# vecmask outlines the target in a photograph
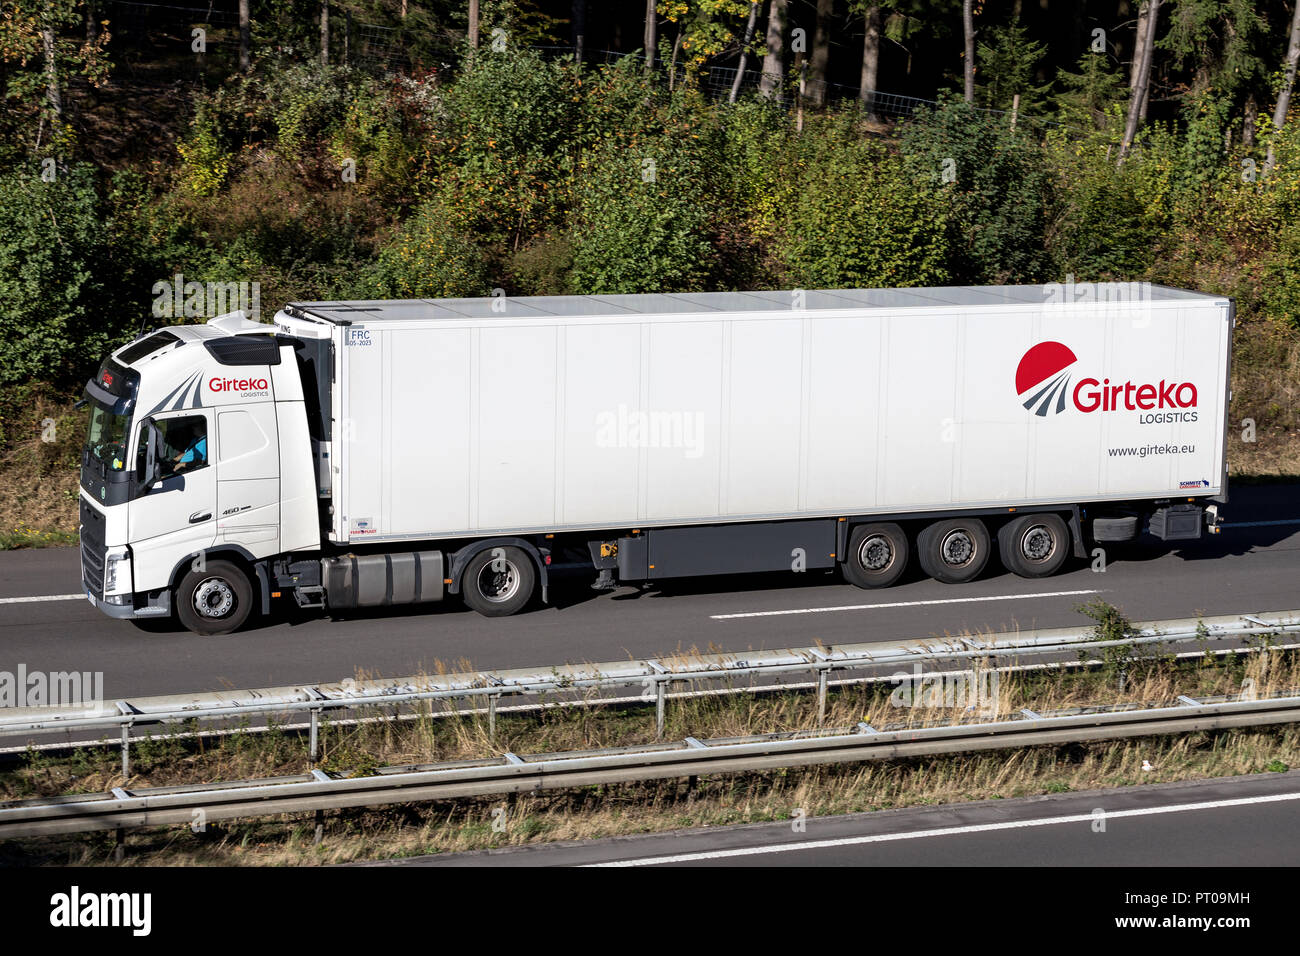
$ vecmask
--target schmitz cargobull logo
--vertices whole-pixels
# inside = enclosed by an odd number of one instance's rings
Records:
[[[1015,379],[1016,392],[1025,408],[1040,417],[1063,412],[1070,403],[1080,413],[1127,411],[1152,412],[1138,416],[1140,425],[1197,420],[1198,391],[1194,383],[1162,379],[1157,383],[1140,383],[1131,380],[1113,384],[1111,377],[1082,376],[1070,388],[1078,358],[1068,346],[1056,341],[1045,341],[1030,348],[1021,359],[1017,367]]]

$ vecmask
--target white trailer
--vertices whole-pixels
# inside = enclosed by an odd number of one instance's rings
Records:
[[[1130,540],[1145,528],[1168,541],[1215,530],[1226,487],[1225,448],[1232,303],[1225,298],[1141,284],[295,303],[276,315],[273,327],[228,316],[202,326],[165,329],[117,351],[87,388],[97,407],[83,467],[83,555],[90,598],[118,617],[178,612],[186,626],[205,632],[231,629],[276,592],[310,605],[349,607],[433,600],[453,592],[487,615],[514,613],[547,588],[550,557],[566,547],[588,554],[600,587],[685,575],[836,567],[863,588],[891,585],[906,571],[913,550],[926,574],[955,584],[978,576],[996,549],[1009,569],[1029,577],[1051,574],[1094,541]],[[206,438],[204,466],[168,474],[177,429],[193,443],[199,419]],[[110,591],[96,575],[130,555],[131,589]],[[123,530],[100,542],[90,510]],[[120,433],[121,455],[103,452],[103,439]]]

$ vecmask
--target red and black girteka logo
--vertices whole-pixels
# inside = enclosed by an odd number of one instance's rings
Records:
[[[1070,376],[1068,369],[1077,362],[1077,356],[1064,344],[1053,341],[1046,341],[1030,348],[1021,359],[1016,369],[1016,390],[1026,408],[1034,411],[1037,416],[1044,417],[1050,412],[1057,413],[1064,411]]]
[[[1196,408],[1198,401],[1197,389],[1194,383],[1163,379],[1156,383],[1136,383],[1130,380],[1115,385],[1108,376],[1100,380],[1093,377],[1080,378],[1071,391],[1071,369],[1079,360],[1070,348],[1060,342],[1046,341],[1031,347],[1017,365],[1015,387],[1024,407],[1039,417],[1061,413],[1067,407],[1067,395],[1076,410],[1082,413]],[[1143,422],[1162,420],[1160,416],[1141,416]]]

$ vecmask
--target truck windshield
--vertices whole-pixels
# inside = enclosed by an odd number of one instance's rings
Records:
[[[101,463],[107,471],[122,471],[125,466],[127,438],[130,426],[130,414],[115,414],[112,410],[92,401],[86,447],[91,457]]]

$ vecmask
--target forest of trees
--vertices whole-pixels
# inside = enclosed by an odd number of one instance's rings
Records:
[[[31,426],[19,405],[38,383],[44,394],[71,396],[106,350],[147,328],[183,318],[158,314],[153,289],[159,281],[258,283],[263,315],[292,299],[575,293],[1107,280],[1154,281],[1237,297],[1239,374],[1238,401],[1254,403],[1261,428],[1292,429],[1300,372],[1300,134],[1291,104],[1300,49],[1300,12],[1282,0],[1114,0],[1110,3],[816,0],[651,0],[613,4],[492,0],[431,4],[416,0],[235,0],[210,14],[107,0],[1,0],[0,74],[6,96],[0,152],[0,376],[13,390],[0,406],[0,447]]]

